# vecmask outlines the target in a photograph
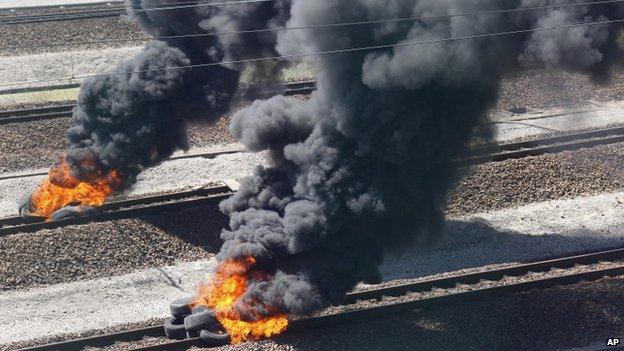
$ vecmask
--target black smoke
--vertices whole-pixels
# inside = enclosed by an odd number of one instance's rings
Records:
[[[379,266],[388,252],[399,252],[409,244],[430,240],[442,233],[444,200],[457,172],[450,160],[460,157],[473,137],[473,128],[496,102],[501,78],[529,66],[582,71],[596,76],[607,71],[619,51],[615,41],[619,27],[608,24],[554,29],[568,24],[615,19],[622,14],[619,4],[557,8],[553,25],[551,11],[535,8],[552,3],[545,0],[293,0],[288,27],[306,27],[278,32],[277,51],[284,55],[393,44],[397,47],[314,56],[311,61],[316,65],[318,90],[308,102],[280,96],[256,102],[233,117],[231,133],[252,151],[270,150],[273,166],[257,168],[234,196],[220,205],[223,212],[230,216],[230,229],[221,234],[225,242],[217,258],[222,261],[254,256],[258,262],[249,273],[250,285],[236,306],[243,317],[250,320],[275,313],[305,313],[330,303],[339,303],[358,282],[380,282]],[[318,24],[379,20],[404,17],[442,16],[460,13],[523,9],[527,10],[352,26],[309,28]],[[581,3],[577,1],[554,1],[558,4]],[[513,35],[490,35],[514,31]],[[254,273],[258,271],[269,272],[268,276]]]
[[[228,110],[237,91],[243,69],[248,69],[252,78],[271,76],[282,64],[265,64],[243,65],[230,62],[253,57],[274,56],[276,35],[273,31],[242,33],[249,30],[266,29],[283,24],[288,10],[287,3],[282,1],[212,6],[204,6],[209,1],[200,1],[195,6],[179,6],[189,2],[170,0],[126,0],[127,13],[149,34],[162,39],[150,41],[140,53],[123,61],[116,69],[101,76],[88,79],[82,84],[77,106],[74,111],[72,125],[67,135],[68,144],[67,159],[75,175],[86,181],[115,168],[124,178],[123,188],[130,186],[143,169],[159,164],[177,149],[189,148],[185,127],[189,120],[199,120],[214,123]],[[214,33],[228,33],[228,35],[207,35]]]
[[[274,60],[248,65],[231,62],[253,58],[380,46],[374,50],[353,50],[325,55],[314,55],[310,62],[316,66],[318,91],[307,102],[279,96],[254,103],[234,116],[230,132],[252,151],[270,150],[272,166],[257,168],[232,198],[220,204],[223,212],[230,216],[230,228],[221,234],[225,242],[218,256],[220,262],[254,256],[258,263],[250,269],[248,290],[235,306],[244,318],[252,319],[276,313],[306,313],[327,304],[341,302],[347,292],[359,282],[378,282],[381,278],[377,267],[389,252],[399,252],[410,244],[436,239],[444,227],[442,211],[456,172],[451,160],[462,156],[477,124],[496,101],[501,78],[527,67],[574,70],[591,74],[596,80],[606,81],[610,67],[619,60],[620,51],[616,41],[620,26],[606,24],[556,28],[577,24],[623,18],[619,3],[570,7],[583,0],[285,0],[209,5],[209,1],[179,9],[158,11],[157,6],[174,6],[187,1],[125,0],[130,16],[150,35],[164,38],[148,43],[141,53],[124,61],[108,76],[95,77],[84,82],[68,136],[67,160],[76,176],[86,180],[115,168],[122,173],[127,188],[144,168],[159,164],[175,150],[189,147],[184,125],[191,120],[214,122],[229,108],[238,92],[243,69],[258,83],[271,81],[285,64]],[[323,24],[393,19],[408,16],[430,18],[346,26],[313,28]],[[554,13],[541,7],[552,4],[561,5]],[[490,11],[488,14],[455,16],[446,15]],[[291,30],[276,30],[284,24]],[[509,35],[491,35],[505,32],[516,32]]]

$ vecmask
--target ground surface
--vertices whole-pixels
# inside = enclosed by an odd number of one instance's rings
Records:
[[[43,342],[161,323],[170,300],[191,293],[195,285],[206,278],[214,264],[214,254],[220,247],[219,233],[227,226],[227,219],[213,206],[179,212],[0,237],[0,350],[29,345],[34,337]],[[585,150],[486,164],[461,171],[456,188],[450,195],[446,211],[449,218],[444,237],[430,245],[406,249],[402,256],[389,256],[381,268],[386,284],[446,274],[450,271],[476,271],[547,256],[624,244],[624,142]],[[624,276],[596,283],[537,291],[425,311],[414,311],[373,321],[303,333],[290,333],[272,340],[225,347],[221,350],[459,350],[513,350],[556,349],[587,344],[605,337],[624,334]],[[506,122],[498,125],[499,140],[509,140],[565,130],[594,128],[623,122],[624,71],[618,68],[611,85],[597,85],[583,75],[533,70],[504,80],[499,103],[492,110],[492,117]],[[52,79],[78,73],[90,74],[108,70],[123,58],[139,50],[120,43],[66,45],[80,33],[86,33],[85,40],[132,39],[143,37],[137,27],[121,18],[90,21],[76,21],[0,28],[0,66],[8,68],[0,72],[1,83],[35,79]],[[245,177],[255,165],[269,163],[267,155],[239,154],[208,160],[184,160],[168,162],[143,174],[130,196],[184,189],[220,179]],[[0,126],[0,174],[48,166],[64,149],[63,135],[71,120],[58,120]],[[31,191],[43,177],[0,180],[0,216],[15,214],[16,202]],[[192,147],[208,147],[235,142],[227,132],[228,116],[213,128],[198,123],[188,126]],[[310,68],[292,70],[288,79],[294,80],[314,77]],[[4,108],[21,107],[15,94],[1,97]],[[528,112],[517,116],[505,110],[517,107],[527,108]],[[589,106],[600,111],[565,114]],[[72,100],[77,91],[65,91],[64,100]],[[47,105],[47,97],[28,101]],[[44,30],[55,34],[49,37],[36,35]],[[128,345],[118,345],[117,349],[129,349]]]
[[[477,302],[449,306],[430,311],[416,311],[351,325],[326,328],[317,332],[292,333],[267,341],[223,347],[215,350],[303,350],[500,350],[561,350],[574,345],[584,345],[605,338],[624,334],[624,277],[613,279],[605,279],[600,282],[511,295]]]
[[[30,7],[70,5],[78,4],[82,5],[87,4],[93,4],[111,2],[115,2],[119,3],[119,1],[99,0],[2,0],[0,3],[0,8],[9,8]]]
[[[99,324],[104,327],[138,322],[137,315],[146,320],[167,317],[167,301],[193,293],[195,284],[199,283],[197,267],[208,274],[214,265],[212,254],[219,245],[218,235],[226,218],[216,216],[216,208],[181,213],[96,224],[43,231],[33,234],[14,235],[1,240],[0,280],[6,282],[0,295],[0,325],[4,326],[4,335],[11,335],[10,341],[26,340],[40,336],[45,321],[54,316],[57,323],[45,326],[46,333],[51,336],[66,333],[85,333]],[[620,231],[624,224],[624,192],[568,200],[557,200],[451,219],[445,236],[430,247],[408,248],[399,256],[389,256],[380,269],[387,284],[395,284],[419,277],[435,278],[453,271],[473,271],[504,266],[511,263],[566,253],[611,247],[624,244]],[[150,267],[191,261],[200,260],[190,266],[180,263],[175,267],[163,268],[167,274],[156,275]],[[101,319],[112,304],[116,306],[115,317]],[[29,307],[11,312],[16,304]],[[75,323],[78,314],[82,322]],[[32,330],[31,335],[23,330]],[[159,295],[158,299],[149,296]]]

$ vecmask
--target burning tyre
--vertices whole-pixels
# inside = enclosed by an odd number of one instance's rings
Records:
[[[71,218],[75,218],[92,216],[97,215],[98,211],[94,206],[81,205],[78,203],[71,203],[51,213],[48,218],[53,221],[61,220]],[[38,212],[32,201],[32,196],[29,196],[20,202],[18,207],[20,216],[23,218],[42,217]]]
[[[186,316],[184,319],[184,325],[188,333],[192,333],[199,332],[203,330],[217,330],[221,327],[215,316],[214,312],[211,310],[205,310]]]
[[[65,158],[61,158],[57,164],[51,168],[48,177],[42,181],[32,194],[19,204],[19,212],[22,217],[41,217],[53,220],[89,216],[97,213],[96,208],[102,205],[108,197],[114,194],[122,187],[123,181],[119,172],[115,170],[110,170],[106,172],[96,169],[93,174],[83,180],[74,175],[71,167]]]
[[[202,306],[193,306],[195,299],[192,297],[177,299],[170,303],[170,311],[173,316],[165,322],[164,327],[166,336],[171,339],[182,340],[180,339],[200,337],[206,346],[221,346],[231,342],[231,338],[217,319],[214,311],[208,307]]]
[[[59,220],[71,218],[87,217],[96,215],[98,212],[95,207],[89,206],[85,206],[81,205],[75,206],[70,205],[60,209],[56,211],[50,216],[50,220],[54,221]]]
[[[23,218],[34,217],[31,213],[31,197],[29,196],[20,201],[19,204],[18,210],[21,217]]]

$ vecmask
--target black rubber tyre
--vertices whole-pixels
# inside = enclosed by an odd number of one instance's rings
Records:
[[[50,218],[53,222],[54,221],[70,218],[77,218],[96,215],[98,211],[94,207],[88,206],[67,206],[53,213]]]
[[[202,330],[200,333],[200,337],[204,344],[211,347],[221,346],[229,344],[231,340],[229,334],[225,333],[216,333],[210,332],[206,330]]]
[[[164,327],[165,334],[169,339],[181,340],[186,338],[187,336],[186,330],[184,325],[184,321],[182,318],[172,317],[166,321],[165,320]]]
[[[202,312],[207,311],[212,311],[211,309],[205,306],[199,305],[197,305],[191,309],[191,313],[193,314]]]
[[[19,205],[19,211],[20,215],[22,218],[26,218],[31,217],[30,207],[31,201],[31,197],[29,196],[19,201],[18,207]]]
[[[183,298],[177,299],[170,303],[170,311],[173,316],[180,317],[184,317],[191,314],[191,310],[190,306],[194,301],[194,297],[187,297]]]
[[[199,312],[189,315],[184,318],[184,324],[187,332],[197,332],[203,330],[210,330],[214,331],[219,330],[219,323],[216,318],[212,310],[208,310]]]

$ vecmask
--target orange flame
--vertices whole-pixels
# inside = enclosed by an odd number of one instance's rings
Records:
[[[63,156],[59,163],[50,169],[49,176],[40,184],[31,197],[31,213],[36,216],[49,217],[56,211],[70,204],[75,203],[88,206],[101,206],[105,201],[115,190],[113,190],[121,184],[121,177],[118,171],[112,170],[105,176],[99,175],[91,181],[86,182],[78,179],[72,175],[71,168]]]
[[[260,318],[255,321],[243,321],[235,308],[236,301],[245,293],[247,286],[247,274],[256,261],[254,257],[249,257],[245,260],[230,260],[221,262],[211,283],[199,286],[199,296],[196,303],[214,309],[217,318],[229,334],[233,343],[238,343],[249,340],[255,340],[268,337],[282,332],[287,328],[288,320],[286,316],[282,314]]]

